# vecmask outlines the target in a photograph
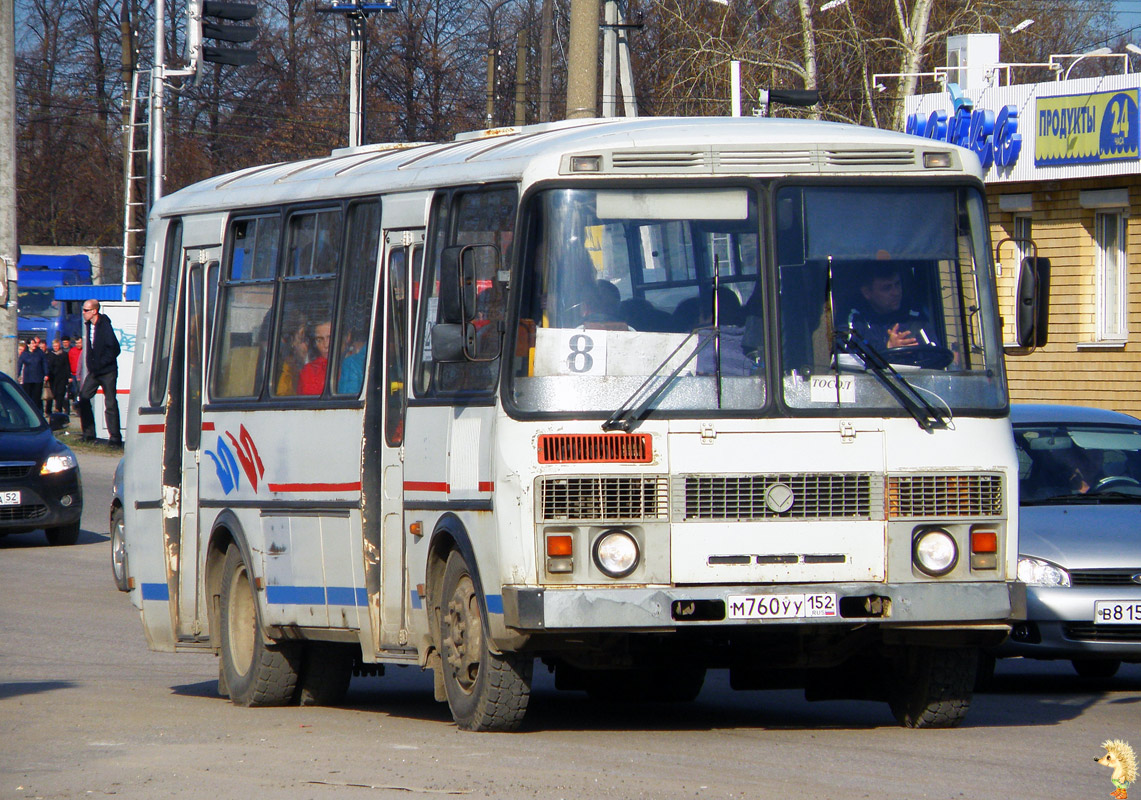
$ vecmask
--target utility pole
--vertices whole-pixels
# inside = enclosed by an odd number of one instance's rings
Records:
[[[15,75],[15,0],[0,0],[0,281],[4,282],[0,289],[0,370],[10,375],[15,375],[17,322],[16,291],[16,266],[18,258],[16,172]]]
[[[330,6],[316,7],[318,13],[340,13],[346,15],[350,30],[350,64],[349,131],[348,142],[350,147],[358,147],[366,144],[367,130],[367,108],[365,87],[367,72],[367,42],[368,36],[367,19],[369,14],[397,11],[396,0],[381,0],[375,3],[364,0],[341,0]]]
[[[552,89],[552,50],[553,28],[553,0],[543,0],[541,11],[540,53],[540,77],[539,122],[551,122],[550,104]]]
[[[566,115],[567,119],[590,118],[597,116],[598,90],[598,40],[599,34],[600,0],[571,0],[570,17],[568,78]]]
[[[517,34],[516,57],[515,126],[522,126],[526,124],[527,68],[528,52],[527,30],[521,29]]]

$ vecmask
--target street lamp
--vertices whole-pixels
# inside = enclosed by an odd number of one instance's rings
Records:
[[[1022,21],[1013,27],[1010,31],[1011,34],[1015,34],[1021,32],[1035,23],[1035,20],[1031,18],[1027,18]]]

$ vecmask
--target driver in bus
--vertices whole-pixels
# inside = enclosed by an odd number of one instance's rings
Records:
[[[888,350],[916,346],[939,347],[940,343],[929,317],[921,310],[904,304],[903,284],[899,267],[888,263],[880,263],[864,275],[859,288],[859,297],[847,317],[847,327],[857,333],[870,345],[886,357]]]

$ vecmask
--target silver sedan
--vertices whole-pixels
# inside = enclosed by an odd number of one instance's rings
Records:
[[[1028,405],[1011,408],[1019,467],[1020,511],[1018,577],[1028,585],[1027,621],[1016,624],[1009,641],[994,653],[1000,657],[1019,656],[1044,659],[1070,659],[1080,676],[1105,678],[1114,675],[1123,661],[1141,661],[1141,421],[1128,415],[1096,409],[1064,406]]]

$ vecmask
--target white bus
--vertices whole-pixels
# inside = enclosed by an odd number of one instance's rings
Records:
[[[911,136],[835,124],[759,119],[637,119],[577,121],[466,135],[444,144],[358,147],[309,161],[253,168],[196,184],[164,198],[151,213],[123,483],[131,588],[153,650],[218,653],[220,691],[241,706],[339,702],[352,676],[401,664],[434,670],[435,691],[463,730],[512,730],[523,721],[536,661],[554,671],[555,686],[609,700],[693,700],[709,669],[727,669],[735,689],[802,686],[809,697],[882,698],[906,727],[954,726],[967,710],[980,648],[1000,642],[1025,606],[1016,576],[1016,471],[987,217],[979,162],[968,150]]]

